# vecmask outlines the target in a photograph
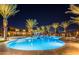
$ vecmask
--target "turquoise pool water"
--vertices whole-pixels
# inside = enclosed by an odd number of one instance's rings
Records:
[[[47,36],[39,35],[41,36],[36,36],[23,38],[18,38],[7,43],[7,47],[10,48],[20,50],[50,50],[59,48],[63,46],[64,46],[65,43],[62,41],[58,39],[62,38],[58,36]]]

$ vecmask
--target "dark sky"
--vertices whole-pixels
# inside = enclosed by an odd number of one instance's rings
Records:
[[[39,23],[39,25],[37,26],[43,25],[52,24],[54,22],[59,22],[66,21],[70,20],[70,15],[69,14],[65,14],[65,11],[67,11],[67,9],[69,6],[70,5],[62,4],[48,4],[50,5],[40,4],[41,5],[37,4],[22,4],[18,5],[17,9],[18,9],[21,11],[19,12],[13,16],[11,16],[8,20],[9,27],[10,26],[12,26],[20,28],[25,28],[25,23],[26,19],[32,18],[30,19],[36,19]],[[0,17],[0,27],[2,27],[2,17]]]

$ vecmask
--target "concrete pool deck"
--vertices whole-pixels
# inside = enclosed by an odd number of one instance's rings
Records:
[[[52,50],[48,50],[44,51],[46,50],[40,51],[27,51],[17,50],[11,49],[6,47],[6,42],[4,42],[0,43],[0,55],[79,55],[79,43],[75,42],[68,42],[70,41],[64,43],[66,44],[62,47],[58,49]]]
[[[5,43],[0,43],[0,55],[65,55],[69,54],[72,55],[79,54],[79,43],[69,42],[67,43],[66,44],[66,45],[61,48],[53,50],[47,51],[49,50],[45,51],[26,51],[16,50],[10,49],[6,47]]]

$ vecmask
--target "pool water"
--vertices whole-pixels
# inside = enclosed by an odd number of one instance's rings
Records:
[[[63,46],[64,46],[65,43],[62,41],[58,39],[62,38],[58,36],[49,36],[39,35],[41,36],[36,36],[23,38],[18,38],[7,43],[7,47],[10,48],[20,50],[50,50],[59,48]]]

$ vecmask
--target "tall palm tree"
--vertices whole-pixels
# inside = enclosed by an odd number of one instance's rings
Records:
[[[71,13],[79,15],[79,6],[78,6],[71,4],[69,8],[67,8],[71,11],[67,11],[64,13]]]
[[[78,24],[78,30],[79,30],[79,17],[72,17],[73,21],[72,19],[72,22]],[[76,31],[76,35],[74,36],[78,36],[79,35],[79,31],[78,31]]]
[[[8,23],[7,19],[11,16],[20,11],[15,9],[17,8],[17,5],[11,4],[10,4],[0,4],[0,14],[1,14],[3,18],[3,22],[4,34],[4,39],[7,40],[7,27]]]
[[[67,9],[71,10],[66,12],[67,13],[72,13],[78,15],[79,15],[79,6],[75,5],[69,5],[71,6]],[[73,20],[72,21],[73,23],[77,23],[79,26],[79,17],[72,17]]]
[[[59,28],[59,23],[53,23],[52,26],[54,28],[55,32],[56,33],[58,26]]]
[[[70,23],[66,21],[62,22],[62,24],[60,26],[64,28],[64,32],[66,32],[67,27],[71,24]]]
[[[37,20],[33,19],[35,20],[31,19],[27,19],[26,22],[26,26],[28,29],[28,31],[31,35],[33,31],[33,29],[38,23]]]

